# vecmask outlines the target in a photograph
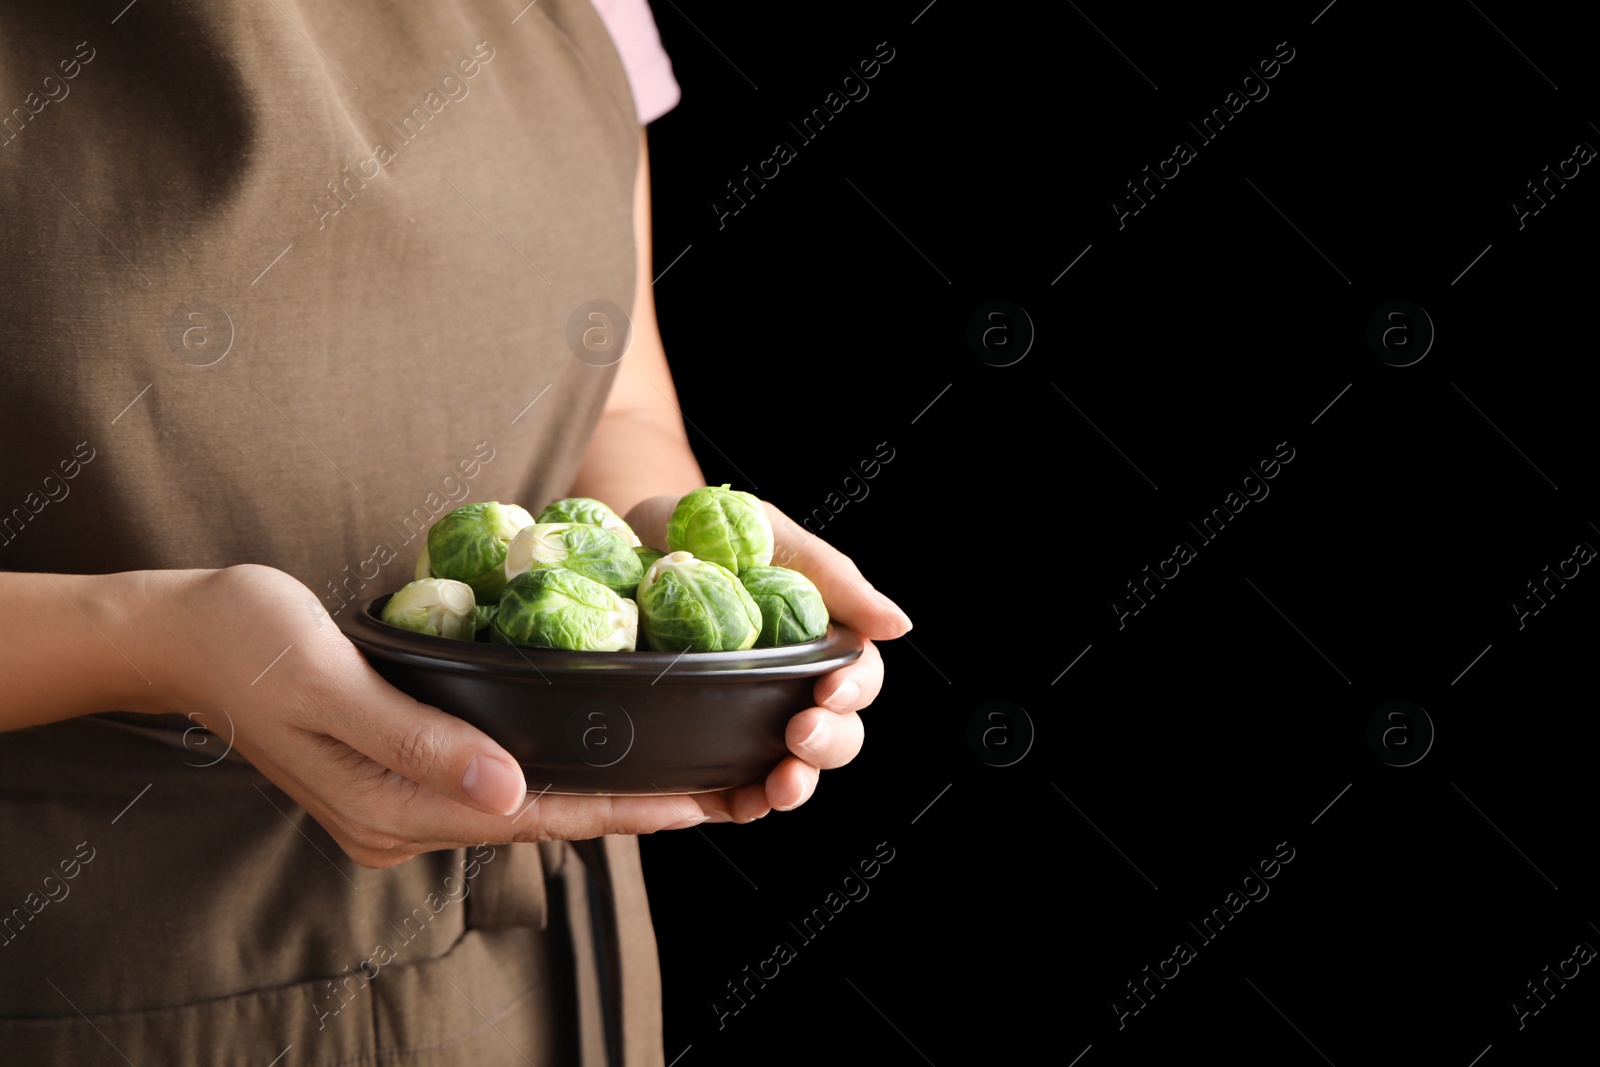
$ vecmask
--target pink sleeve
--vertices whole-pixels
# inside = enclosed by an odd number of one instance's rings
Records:
[[[652,12],[646,0],[592,0],[610,34],[629,78],[641,126],[650,123],[676,106],[681,97],[680,88],[673,75],[670,61],[661,44]]]

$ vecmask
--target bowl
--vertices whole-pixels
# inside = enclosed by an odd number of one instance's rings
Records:
[[[585,652],[515,647],[421,635],[381,622],[386,593],[341,613],[340,628],[386,681],[414,698],[470,722],[505,748],[522,765],[530,792],[590,795],[666,795],[715,791],[761,781],[788,753],[784,735],[789,718],[815,704],[811,694],[817,678],[859,658],[863,640],[851,629],[834,622],[822,638],[802,644],[731,652]]]

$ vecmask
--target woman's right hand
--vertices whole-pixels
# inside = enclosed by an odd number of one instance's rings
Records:
[[[137,710],[186,714],[225,738],[231,729],[234,749],[310,813],[354,860],[367,867],[389,867],[425,851],[494,843],[649,833],[709,821],[732,821],[725,795],[638,797],[529,796],[522,770],[507,752],[473,725],[408,697],[385,682],[337,627],[312,592],[287,573],[263,566],[243,565],[212,571],[148,572],[143,619],[128,619],[128,658],[149,675],[151,699]]]

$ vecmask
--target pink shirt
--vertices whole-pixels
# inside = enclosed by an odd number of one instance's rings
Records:
[[[671,110],[681,99],[681,90],[672,72],[670,61],[661,44],[652,12],[646,0],[592,0],[606,26],[618,51],[634,94],[639,121],[644,126]]]

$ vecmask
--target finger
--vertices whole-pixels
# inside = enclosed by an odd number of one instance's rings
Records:
[[[526,795],[514,816],[478,812],[392,770],[329,735],[303,733],[289,760],[281,762],[263,758],[256,765],[318,820],[346,853],[366,867],[388,867],[420,853],[483,843],[584,839],[616,834],[637,835],[713,821],[747,821],[766,810],[760,785],[729,793],[629,797],[563,796],[545,792]]]
[[[759,782],[726,791],[722,794],[725,817],[720,813],[714,813],[711,821],[730,821],[740,823],[747,823],[762,818],[771,811],[772,807],[767,798],[765,782]]]
[[[768,803],[777,811],[790,811],[800,806],[814,793],[821,773],[817,768],[793,756],[784,759],[767,777],[765,790]]]
[[[650,834],[661,830],[685,828],[712,821],[727,821],[728,817],[717,795],[595,796],[559,796],[548,793],[524,814],[522,822],[535,824],[536,839],[580,840],[597,836]],[[519,840],[525,835],[519,830]]]
[[[796,523],[769,503],[766,507],[773,526],[777,548],[772,562],[804,573],[818,588],[831,616],[870,639],[892,639],[903,635],[912,628],[911,620],[891,598],[873,588],[849,558]]]
[[[475,812],[396,776],[381,793],[382,804],[377,810],[364,806],[366,816],[379,821],[348,832],[363,846],[381,851],[401,850],[415,853],[460,847],[481,842],[502,843],[517,841],[579,840],[614,835],[638,835],[731,819],[714,793],[704,797],[667,795],[623,797],[532,794],[519,812],[508,817]]]
[[[791,752],[815,768],[826,770],[844,766],[858,755],[864,743],[864,727],[861,717],[854,712],[839,713],[814,707],[792,717],[787,727],[786,742]]]
[[[884,677],[884,667],[881,655],[872,641],[865,641],[861,656],[856,661],[821,677],[814,687],[813,698],[819,706],[838,712],[857,711],[870,705],[880,693]]]

